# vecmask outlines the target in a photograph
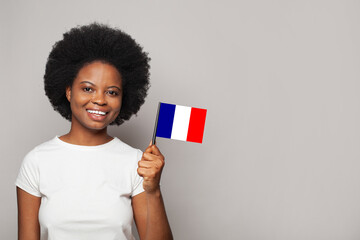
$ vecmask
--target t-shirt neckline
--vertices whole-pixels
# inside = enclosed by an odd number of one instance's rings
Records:
[[[92,146],[80,145],[69,143],[64,141],[59,138],[59,135],[56,135],[54,139],[57,143],[63,146],[75,149],[86,149],[84,150],[91,149],[96,149],[108,147],[114,144],[118,139],[115,135],[113,138],[113,139],[106,143],[98,145]]]

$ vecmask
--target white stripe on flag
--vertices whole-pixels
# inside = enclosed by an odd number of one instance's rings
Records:
[[[191,111],[191,107],[176,105],[175,110],[174,118],[171,136],[171,139],[181,140],[186,141],[187,137],[188,130],[190,117]]]

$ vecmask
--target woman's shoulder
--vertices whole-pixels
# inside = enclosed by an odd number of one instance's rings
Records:
[[[116,137],[114,137],[116,142],[117,148],[118,149],[124,152],[128,152],[137,153],[141,152],[141,153],[143,152],[139,149],[130,145],[127,143],[126,143],[120,139]]]
[[[26,153],[23,159],[23,162],[26,163],[36,163],[38,158],[38,153],[47,149],[51,146],[53,139],[50,139],[35,146]]]
[[[52,148],[55,148],[57,145],[57,141],[58,141],[57,137],[58,137],[56,134],[56,136],[52,138],[42,142],[37,145],[33,148],[33,151],[41,151],[48,150]]]
[[[56,139],[55,138],[51,138],[36,145],[31,149],[27,152],[24,158],[30,160],[31,158],[33,162],[37,157],[38,154],[42,152],[51,152],[51,150],[53,150],[57,149],[56,143]]]

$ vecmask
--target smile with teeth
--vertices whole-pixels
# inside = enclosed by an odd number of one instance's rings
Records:
[[[105,112],[93,110],[88,110],[86,111],[92,114],[94,114],[100,116],[104,116],[108,113]]]

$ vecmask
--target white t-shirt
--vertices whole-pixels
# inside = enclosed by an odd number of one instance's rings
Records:
[[[138,161],[142,158],[142,151],[129,146],[116,137],[111,141],[101,145],[91,146],[74,145],[60,140],[58,134],[56,137],[35,147],[23,159],[15,184],[27,192],[41,198],[41,203],[39,211],[39,220],[41,231],[41,240],[113,240],[134,239],[132,232],[133,213],[131,203],[131,197],[143,192],[143,178],[137,174]]]

